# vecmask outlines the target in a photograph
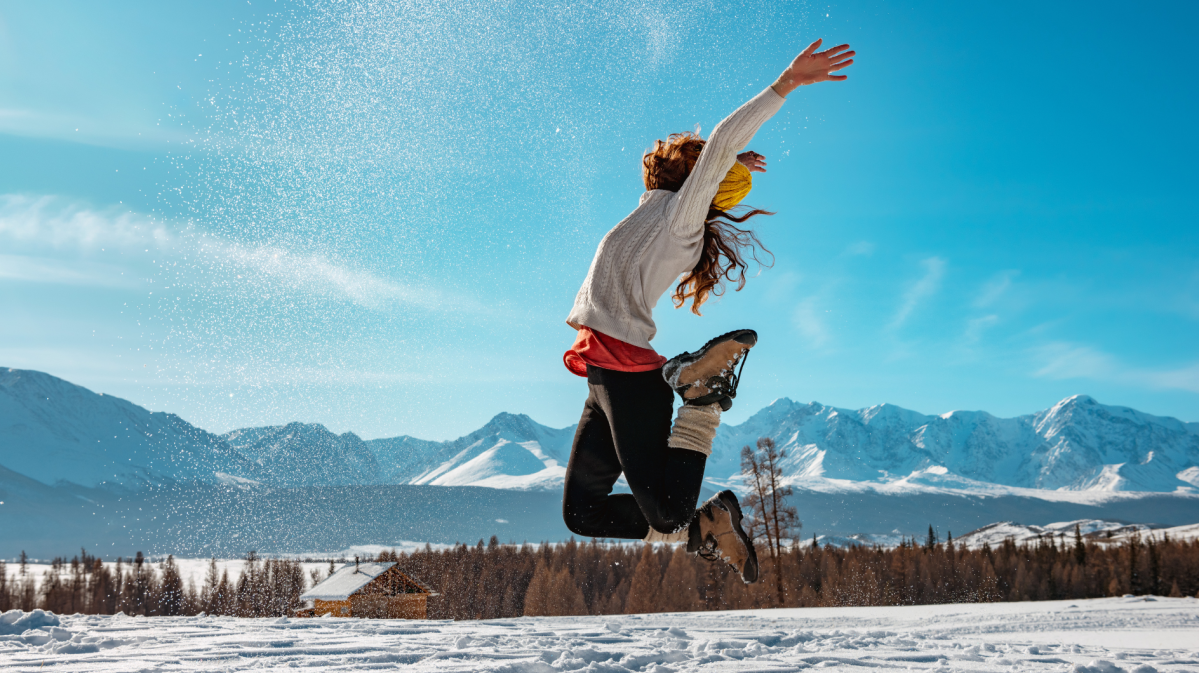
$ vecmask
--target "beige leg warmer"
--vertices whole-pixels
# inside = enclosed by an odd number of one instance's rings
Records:
[[[715,432],[720,423],[721,409],[718,403],[701,406],[683,405],[677,411],[668,446],[696,451],[708,456],[711,454]]]
[[[685,543],[689,541],[689,528],[685,526],[682,530],[672,533],[662,533],[657,531],[651,527],[648,534],[643,541],[648,544],[659,543]]]

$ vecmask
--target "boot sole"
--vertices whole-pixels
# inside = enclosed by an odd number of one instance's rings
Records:
[[[740,540],[747,550],[747,559],[744,567],[741,571],[743,581],[747,584],[753,584],[758,580],[759,568],[755,548],[744,531],[742,525],[743,516],[736,495],[730,490],[724,490],[717,495],[729,515],[735,532]]]

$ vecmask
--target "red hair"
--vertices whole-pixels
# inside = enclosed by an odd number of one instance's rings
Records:
[[[701,255],[693,269],[682,277],[672,296],[675,307],[680,308],[691,298],[691,312],[701,316],[700,309],[710,295],[719,296],[723,294],[726,280],[736,282],[738,292],[746,284],[747,257],[762,266],[771,266],[760,261],[757,256],[758,247],[769,256],[770,253],[751,230],[736,227],[758,214],[773,215],[774,213],[756,208],[738,216],[711,206],[706,217]],[[643,179],[647,190],[661,189],[676,192],[681,188],[693,169],[706,142],[695,133],[683,132],[669,135],[666,141],[656,140],[653,148],[643,156]]]

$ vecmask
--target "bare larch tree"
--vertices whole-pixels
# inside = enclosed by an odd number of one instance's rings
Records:
[[[788,504],[786,499],[794,494],[791,487],[783,484],[781,463],[787,456],[785,449],[779,449],[770,437],[762,437],[757,440],[756,450],[748,446],[743,447],[741,454],[742,475],[749,492],[742,505],[751,512],[748,533],[755,542],[764,538],[773,563],[778,605],[784,605],[784,596],[781,567],[784,541],[797,541],[802,526],[795,507]]]

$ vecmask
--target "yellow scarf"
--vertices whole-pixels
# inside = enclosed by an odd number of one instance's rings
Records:
[[[728,211],[737,205],[748,195],[752,188],[752,175],[748,168],[736,161],[719,186],[718,191],[712,202],[712,206],[723,211]]]

